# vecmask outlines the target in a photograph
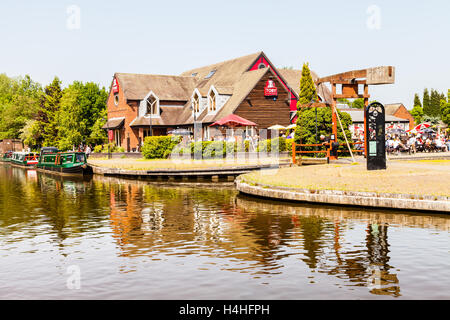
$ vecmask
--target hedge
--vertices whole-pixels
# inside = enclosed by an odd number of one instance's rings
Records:
[[[274,153],[279,152],[291,151],[292,147],[293,139],[287,139],[283,137],[278,137],[280,138],[269,139],[259,142],[257,149],[257,152],[269,152],[267,153],[276,152]],[[272,143],[275,148],[274,152],[272,149]]]
[[[181,141],[181,137],[177,136],[149,136],[144,139],[144,143],[142,147],[142,153],[145,159],[165,159],[169,157],[173,150]]]

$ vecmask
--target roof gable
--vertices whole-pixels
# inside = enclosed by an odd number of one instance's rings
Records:
[[[115,76],[118,80],[121,88],[122,88],[125,98],[129,100],[141,100],[145,98],[151,90],[158,96],[160,100],[185,101],[189,100],[189,98],[195,86],[195,80],[191,77],[163,75],[137,74],[125,73],[116,73]]]
[[[190,70],[182,73],[181,76],[186,77],[190,77],[196,81],[196,86],[202,94],[208,92],[212,84],[217,88],[227,88],[226,92],[230,92],[231,90],[240,79],[243,73],[245,73],[255,60],[260,56],[262,52],[258,52],[253,54],[233,59],[210,65]],[[211,71],[215,71],[211,77],[207,78]],[[195,74],[195,76],[191,75]]]

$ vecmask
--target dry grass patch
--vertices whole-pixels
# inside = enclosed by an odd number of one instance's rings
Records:
[[[278,163],[278,159],[272,159],[268,158],[264,159],[247,160],[243,159],[225,160],[220,159],[194,160],[164,160],[154,159],[150,160],[142,159],[89,159],[88,162],[93,165],[101,167],[112,168],[118,168],[128,170],[147,170],[170,169],[177,170],[195,169],[216,168],[220,168],[242,166],[259,165],[274,164]]]
[[[300,188],[318,190],[333,190],[386,193],[450,197],[450,161],[430,165],[429,163],[417,161],[413,163],[402,162],[388,163],[388,170],[366,171],[366,164],[348,165],[327,165],[296,167],[274,170],[270,173],[262,171],[253,172],[242,176],[244,180],[250,183],[256,183],[293,188]]]

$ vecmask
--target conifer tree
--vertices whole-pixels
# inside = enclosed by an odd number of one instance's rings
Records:
[[[304,63],[302,69],[302,76],[300,80],[300,88],[299,99],[297,103],[297,120],[296,124],[297,124],[295,131],[295,143],[300,143],[300,138],[304,129],[300,125],[301,122],[300,119],[302,115],[302,110],[301,105],[307,104],[311,102],[318,102],[318,98],[316,88],[313,80],[311,74],[308,63]]]
[[[440,108],[441,94],[438,93],[437,90],[432,89],[431,91],[430,104],[430,108],[431,116],[438,117],[440,116]]]
[[[414,97],[414,102],[413,106],[415,107],[416,106],[420,106],[422,109],[422,103],[421,103],[419,95],[416,93]]]
[[[443,122],[450,126],[450,88],[447,93],[447,99],[442,99],[441,102],[440,110],[441,114],[441,118]]]
[[[56,146],[58,133],[57,114],[59,110],[60,106],[60,102],[62,95],[61,82],[58,77],[55,77],[51,84],[47,85],[45,88],[43,97],[41,101],[40,109],[37,116],[36,123],[38,130],[41,134],[39,141],[43,146]]]
[[[429,92],[427,88],[425,88],[424,91],[423,97],[423,101],[422,105],[423,107],[423,111],[425,115],[431,115],[430,104],[430,97]]]

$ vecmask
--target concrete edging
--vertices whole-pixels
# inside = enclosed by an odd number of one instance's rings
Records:
[[[410,210],[430,211],[437,212],[450,212],[450,199],[446,197],[420,196],[367,192],[342,191],[336,190],[314,190],[289,188],[249,183],[243,181],[242,177],[238,177],[235,181],[236,187],[238,191],[246,194],[274,199],[318,203],[324,204],[345,205],[382,208]]]

